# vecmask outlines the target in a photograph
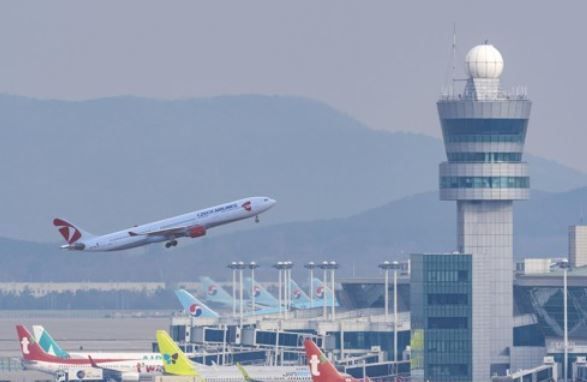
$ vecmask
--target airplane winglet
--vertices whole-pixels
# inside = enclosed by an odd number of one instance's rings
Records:
[[[92,367],[96,368],[100,368],[96,363],[90,354],[89,356],[88,354],[88,358]]]
[[[243,377],[246,382],[261,382],[257,380],[250,377],[250,376],[243,366],[239,363],[241,362],[237,362],[236,365],[238,369],[241,373]]]

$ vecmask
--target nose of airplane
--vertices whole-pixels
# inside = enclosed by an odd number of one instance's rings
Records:
[[[265,197],[261,197],[257,198],[255,202],[258,207],[261,211],[265,211],[273,207],[276,202],[274,199],[264,196]]]

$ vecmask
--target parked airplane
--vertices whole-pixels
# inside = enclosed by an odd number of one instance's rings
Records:
[[[152,368],[151,362],[156,365],[161,369],[163,365],[162,358],[159,353],[141,353],[119,352],[108,353],[106,352],[67,352],[58,344],[44,327],[39,325],[33,325],[33,331],[34,337],[43,351],[50,355],[53,355],[63,359],[83,359],[88,360],[90,356],[94,359],[130,360],[141,361],[149,361],[149,365],[144,365],[144,369]]]
[[[206,305],[184,289],[177,289],[175,293],[183,308],[183,309],[193,317],[210,317],[215,318],[220,317],[218,313],[214,311]]]
[[[323,283],[323,281],[317,278],[314,278],[314,301],[321,301],[319,306],[323,306],[323,304],[330,306],[334,298],[335,306],[339,306],[338,300],[337,300],[336,296],[328,286]]]
[[[258,215],[270,209],[276,202],[268,197],[251,197],[232,202],[142,225],[133,227],[120,231],[100,236],[95,236],[70,223],[63,219],[55,218],[53,222],[67,243],[60,248],[71,250],[100,251],[117,251],[165,241],[166,248],[177,245],[177,239],[183,237],[194,238],[204,236],[210,228],[253,217],[258,221]]]
[[[202,286],[203,291],[201,296],[206,302],[221,305],[227,307],[232,307],[234,303],[233,297],[217,283],[209,277],[203,276],[205,277],[200,277],[200,282]]]
[[[304,344],[307,361],[309,365],[311,377],[313,382],[356,382],[369,381],[368,377],[365,380],[359,379],[340,373],[335,367],[327,358],[318,347],[311,339],[305,339]]]
[[[292,306],[296,309],[307,309],[315,307],[322,307],[322,300],[314,300],[313,303],[309,297],[299,286],[293,279],[290,280],[291,300]]]
[[[255,303],[261,305],[269,307],[279,307],[279,301],[270,293],[262,286],[257,282],[254,283],[254,287],[252,284],[252,279],[249,277],[245,277],[245,293],[251,301],[253,293],[255,297]]]
[[[197,364],[190,361],[167,333],[165,330],[157,330],[157,340],[159,349],[163,357],[165,373],[180,376],[189,376],[194,377],[198,380],[209,382],[241,382],[245,379],[238,367],[230,366],[209,366]],[[256,381],[290,382],[311,382],[310,374],[306,367],[284,366],[279,367],[267,366],[251,366],[247,368],[247,379]]]
[[[154,375],[160,375],[163,371],[160,360],[154,362],[150,361],[127,360],[103,358],[95,359],[91,357],[85,358],[71,358],[65,359],[52,355],[46,353],[39,345],[36,340],[23,325],[17,325],[16,329],[23,359],[23,368],[28,369],[35,370],[57,376],[63,373],[74,376],[79,380],[88,380],[87,375],[102,376],[102,378],[118,381],[138,381],[141,376]]]
[[[190,293],[183,289],[175,290],[176,295],[178,298],[185,311],[194,317],[220,317],[219,313],[211,309]],[[279,307],[268,307],[266,308],[258,309],[253,312],[252,313],[248,307],[243,316],[262,315],[268,315],[278,313],[280,312]]]

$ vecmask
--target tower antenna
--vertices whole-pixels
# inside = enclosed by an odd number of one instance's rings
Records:
[[[453,29],[452,48],[452,52],[451,73],[451,91],[454,96],[455,71],[456,69],[456,22],[453,22]]]

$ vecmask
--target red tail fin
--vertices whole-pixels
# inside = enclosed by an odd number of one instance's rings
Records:
[[[24,326],[19,324],[16,327],[19,343],[23,359],[29,361],[41,361],[60,364],[63,365],[84,365],[91,366],[101,363],[124,361],[131,361],[128,359],[99,359],[95,360],[92,358],[86,359],[82,358],[78,359],[74,359],[70,358],[66,359],[60,358],[47,353],[40,347],[35,338]]]
[[[17,325],[16,328],[21,352],[24,359],[28,361],[49,361],[59,362],[64,360],[48,354],[43,351],[36,341],[34,336],[32,336],[28,330],[22,325]]]
[[[82,232],[78,229],[72,224],[64,220],[56,217],[53,221],[53,225],[57,227],[59,231],[67,243],[72,244],[74,243],[82,237]]]
[[[343,376],[326,357],[311,339],[306,339],[304,342],[307,360],[309,364],[311,374],[313,382],[345,382],[354,381],[354,378]]]

